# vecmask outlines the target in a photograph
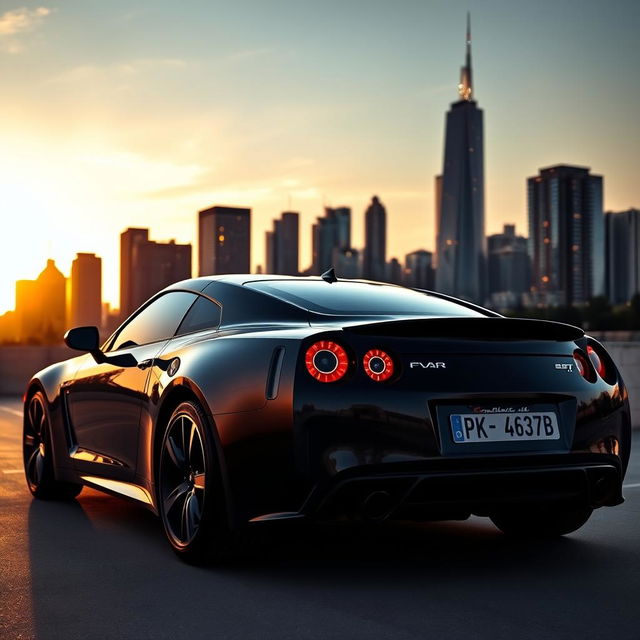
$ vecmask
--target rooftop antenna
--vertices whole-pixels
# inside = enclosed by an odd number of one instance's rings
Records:
[[[321,277],[325,282],[330,283],[330,284],[338,281],[337,277],[335,273],[335,270],[332,266],[331,268],[322,274]]]

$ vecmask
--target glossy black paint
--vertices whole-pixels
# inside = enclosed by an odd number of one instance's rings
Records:
[[[431,518],[487,512],[493,500],[515,499],[531,493],[534,474],[556,479],[560,486],[573,487],[572,500],[587,500],[594,506],[621,502],[620,487],[628,459],[631,433],[627,392],[619,373],[602,347],[578,329],[555,323],[507,319],[460,301],[460,317],[399,316],[362,314],[338,315],[308,310],[250,286],[260,280],[293,281],[275,276],[222,276],[177,282],[135,312],[153,318],[154,303],[176,309],[175,316],[161,318],[162,335],[153,335],[154,325],[144,326],[151,342],[136,345],[125,339],[129,320],[98,351],[56,364],[34,375],[25,400],[37,389],[43,390],[51,423],[54,463],[58,480],[88,484],[114,493],[139,496],[157,513],[157,474],[159,441],[172,411],[186,398],[197,402],[208,417],[221,468],[230,521],[233,526],[274,516],[353,517],[368,509],[379,492],[393,497],[384,516]],[[562,426],[559,441],[456,445],[451,438],[447,417],[453,412],[512,405],[556,408]],[[304,351],[318,340],[336,340],[348,353],[351,368],[342,380],[327,384],[316,381],[305,369]],[[594,375],[592,382],[559,365],[572,365],[575,349],[585,353],[588,344],[597,345],[606,361],[606,380]],[[396,368],[391,380],[377,384],[364,373],[361,358],[373,347],[391,354]],[[502,485],[495,480],[508,470],[510,486],[521,486],[520,494],[489,495]],[[202,328],[202,309],[213,303],[217,312],[210,328]],[[459,498],[473,486],[486,486],[485,500]],[[384,296],[387,287],[375,284],[366,294]],[[548,482],[538,499],[553,499]],[[179,293],[175,305],[163,297]],[[341,283],[322,282],[325,287],[341,287]],[[433,300],[453,301],[432,293]],[[596,495],[595,485],[608,488]],[[141,492],[124,491],[129,484]],[[578,474],[586,484],[576,485]]]

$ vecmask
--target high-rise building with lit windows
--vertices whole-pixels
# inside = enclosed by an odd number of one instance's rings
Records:
[[[603,203],[603,176],[590,174],[590,168],[566,165],[557,165],[541,169],[538,176],[528,178],[527,185],[529,235],[528,246],[532,269],[532,290],[533,302],[544,305],[563,306],[583,304],[591,298],[605,294],[605,249]]]
[[[251,230],[251,210],[247,208],[242,208],[223,206],[214,206],[199,212],[199,241],[198,262],[199,276],[236,273],[250,273]]]
[[[483,304],[486,294],[486,254],[484,224],[484,162],[483,139],[483,113],[473,98],[470,21],[468,17],[467,28],[465,65],[461,69],[460,82],[458,86],[459,100],[452,104],[446,118],[444,161],[441,179],[436,182],[439,200],[436,204],[436,236],[437,258],[436,287],[438,291]]]

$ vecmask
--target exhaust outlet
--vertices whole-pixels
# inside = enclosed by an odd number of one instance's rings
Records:
[[[393,507],[391,495],[386,491],[374,491],[367,496],[362,503],[362,513],[365,518],[369,520],[378,521],[384,520],[389,514]]]

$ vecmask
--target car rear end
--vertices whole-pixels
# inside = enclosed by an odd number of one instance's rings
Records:
[[[450,519],[493,514],[521,504],[594,508],[622,503],[621,488],[630,448],[630,417],[626,390],[618,371],[605,349],[578,329],[556,323],[501,318],[461,317],[346,323],[339,329],[320,329],[301,344],[294,389],[294,436],[297,468],[312,488],[302,511],[319,519],[372,518]]]

